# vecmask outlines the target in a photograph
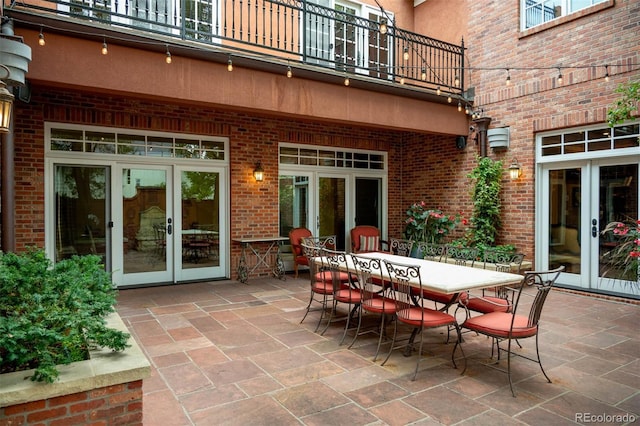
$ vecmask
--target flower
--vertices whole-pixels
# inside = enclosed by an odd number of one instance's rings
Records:
[[[461,213],[454,215],[447,215],[440,209],[428,209],[424,201],[413,203],[406,212],[407,216],[405,220],[405,238],[417,241],[423,241],[435,243],[440,243],[461,221],[465,223],[467,219],[463,219]]]
[[[604,276],[626,280],[637,281],[640,279],[639,271],[640,265],[640,220],[629,223],[619,222],[612,222],[608,224],[602,232],[603,237],[608,238],[608,242],[613,243],[614,247],[603,255],[603,259],[608,263],[608,267],[604,272]]]

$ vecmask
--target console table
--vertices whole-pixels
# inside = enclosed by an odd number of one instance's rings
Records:
[[[260,266],[265,266],[272,269],[274,276],[284,280],[285,272],[284,263],[280,255],[280,246],[282,242],[290,240],[288,237],[275,236],[271,237],[247,238],[233,239],[233,241],[242,244],[242,250],[237,269],[238,279],[241,282],[246,284],[251,274]],[[255,264],[250,267],[247,261],[248,252],[254,256],[256,260]],[[266,248],[262,253],[256,244],[266,244]],[[269,262],[270,258],[275,255],[275,259],[272,264]]]

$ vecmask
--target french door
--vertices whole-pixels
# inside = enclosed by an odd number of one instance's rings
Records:
[[[636,156],[631,158],[607,159],[546,165],[542,170],[542,223],[545,230],[539,234],[542,266],[552,268],[562,265],[566,268],[558,282],[567,286],[636,298],[640,298],[640,283],[634,281],[612,262],[611,255],[621,241],[611,232],[605,232],[607,225],[618,222],[635,224],[639,217],[639,188],[638,183],[640,162]]]
[[[227,196],[224,169],[215,167],[197,168],[192,166],[112,163],[107,165],[54,164],[54,206],[53,223],[56,261],[75,254],[97,254],[104,259],[107,270],[111,271],[114,283],[119,287],[138,285],[168,283],[229,277],[227,245],[221,242],[227,241],[227,228],[224,214]]]

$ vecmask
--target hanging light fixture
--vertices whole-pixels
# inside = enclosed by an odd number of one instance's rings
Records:
[[[439,97],[441,94],[441,89],[439,85],[436,90],[436,93]]]
[[[454,81],[454,85],[457,86],[459,86],[460,82],[459,76],[456,74]]]
[[[286,74],[287,78],[292,78],[292,70],[290,66],[287,66],[287,70]]]
[[[255,177],[256,182],[262,182],[264,179],[264,170],[261,164],[261,162],[257,162],[254,169],[253,173],[254,179]]]
[[[233,65],[232,61],[231,56],[229,56],[227,64],[227,70],[230,72],[234,71],[233,70]]]
[[[0,79],[0,133],[8,133],[11,121],[11,116],[13,107],[14,95],[6,88],[7,86],[4,80]],[[7,73],[5,79],[9,79],[10,74],[10,70],[4,65],[0,64],[0,67],[4,69]]]
[[[344,80],[344,84],[345,86],[349,86],[350,84],[350,80],[348,76],[346,76]]]
[[[610,80],[609,72],[608,69],[608,65],[605,65],[605,78],[604,76],[605,82],[609,82]]]
[[[427,76],[426,71],[427,70],[423,67],[421,71],[421,79],[422,81],[426,81]]]
[[[462,105],[460,101],[458,103],[458,111],[461,112],[462,110]]]
[[[505,84],[508,86],[511,84],[511,80],[510,73],[509,69],[507,67],[507,75]]]
[[[563,84],[563,76],[560,68],[558,68],[558,75],[557,80],[559,85]]]
[[[172,57],[170,52],[169,49],[168,45],[166,45],[166,56],[165,60],[167,64],[171,64],[172,62]]]
[[[101,51],[102,55],[107,55],[108,53],[108,47],[106,41],[106,39],[103,39],[103,43]]]
[[[45,46],[46,43],[45,38],[44,36],[42,27],[41,26],[40,32],[38,38],[38,42],[39,46]]]
[[[379,30],[380,34],[385,35],[386,35],[388,31],[387,21],[384,17],[380,22]]]
[[[408,47],[404,47],[403,53],[403,57],[404,61],[408,61],[409,57],[409,54]]]
[[[509,170],[510,179],[512,180],[516,180],[517,179],[522,175],[522,171],[520,166],[517,161],[517,160],[514,159],[508,170]]]

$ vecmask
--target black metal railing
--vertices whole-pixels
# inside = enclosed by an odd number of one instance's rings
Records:
[[[464,45],[455,45],[390,26],[385,34],[381,33],[379,20],[386,18],[372,14],[368,18],[357,16],[346,8],[328,8],[306,0],[185,0],[172,2],[167,0],[51,0],[45,1],[15,3],[12,7],[53,13],[87,22],[96,22],[120,28],[127,28],[228,49],[266,56],[281,60],[333,69],[336,73],[365,76],[377,80],[422,87],[456,95],[462,94],[464,86]]]

